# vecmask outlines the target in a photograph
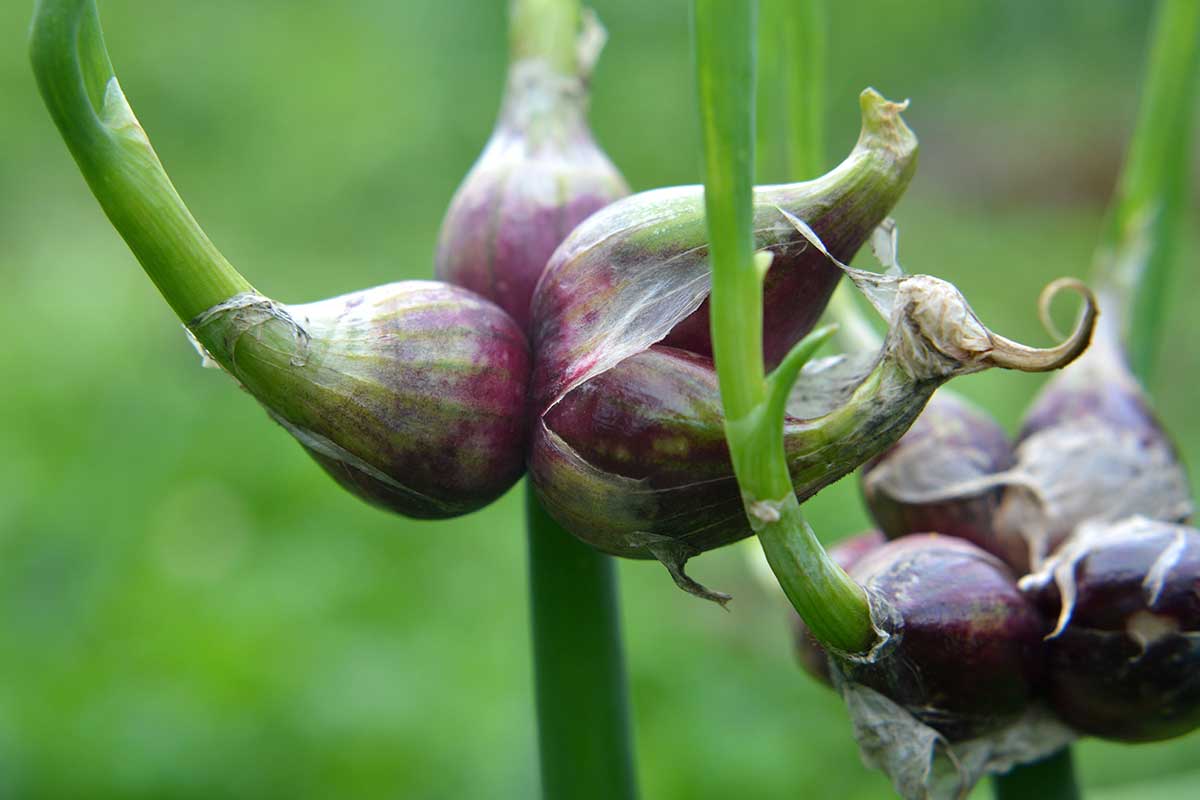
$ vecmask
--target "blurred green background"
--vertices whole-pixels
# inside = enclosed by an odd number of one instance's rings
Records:
[[[466,519],[416,523],[370,509],[339,490],[260,409],[218,372],[202,370],[176,322],[91,198],[33,89],[24,43],[32,2],[0,6],[0,531],[0,797],[203,798],[526,798],[537,791],[520,493]],[[393,280],[430,276],[436,229],[452,192],[488,137],[504,76],[504,4],[501,0],[101,1],[110,50],[126,92],[183,195],[219,246],[265,293],[294,303]],[[858,90],[868,85],[914,102],[906,118],[922,139],[922,168],[897,213],[905,267],[955,280],[990,326],[1015,337],[1045,343],[1034,313],[1038,288],[1055,275],[1084,273],[1135,110],[1150,4],[1120,0],[926,2],[863,0],[831,6],[830,158],[841,157],[855,140]],[[860,766],[840,702],[794,667],[781,602],[754,579],[744,547],[731,547],[694,561],[696,578],[736,596],[730,614],[680,593],[657,564],[621,563],[620,576],[640,778],[646,798],[888,798],[887,781]],[[594,82],[593,122],[599,139],[636,189],[698,181],[700,163],[685,0],[596,0],[611,37]],[[1077,754],[1089,798],[1200,796],[1200,736],[1133,748],[1087,741]],[[1200,320],[1190,307],[1200,293],[1194,210],[1189,244],[1176,274],[1162,363],[1153,390],[1190,463],[1200,463],[1200,420],[1195,413]],[[1013,429],[1040,377],[994,372],[956,383]],[[827,541],[865,527],[854,481],[844,481],[806,506]]]

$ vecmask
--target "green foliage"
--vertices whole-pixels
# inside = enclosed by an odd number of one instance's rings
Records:
[[[118,798],[531,797],[536,776],[520,495],[463,520],[411,523],[358,504],[334,484],[224,376],[200,369],[173,316],[93,202],[37,97],[23,47],[31,3],[0,5],[0,276],[0,376],[0,796]],[[402,277],[429,277],[437,228],[450,196],[491,128],[504,71],[503,3],[359,0],[260,3],[102,0],[107,39],[126,91],[191,209],[224,252],[269,295],[300,302]],[[1049,273],[1085,273],[1133,114],[1148,8],[1119,0],[928,3],[875,0],[831,6],[830,152],[848,147],[857,125],[856,93],[867,84],[915,102],[907,117],[924,142],[922,167],[899,213],[903,264],[955,280],[991,327],[1035,341],[1041,333],[1032,302]],[[734,593],[730,614],[681,594],[654,563],[619,564],[640,777],[645,798],[890,798],[885,779],[861,769],[840,702],[792,664],[783,601],[760,590],[737,546],[696,559],[696,578]],[[594,82],[596,134],[636,188],[700,180],[686,2],[606,0],[595,4],[612,37]],[[1135,748],[1087,742],[1076,750],[1082,780],[1102,798],[1184,797],[1198,792],[1197,736]],[[1180,270],[1164,335],[1178,342],[1155,399],[1190,463],[1200,465],[1200,419],[1192,413],[1200,358],[1200,322],[1184,304],[1200,293],[1200,272]],[[1040,377],[990,372],[955,384],[1012,426]],[[804,506],[820,535],[832,540],[866,525],[853,483],[845,480]],[[1170,790],[1152,794],[1145,782],[1170,779]],[[1198,253],[1194,231],[1181,263]]]

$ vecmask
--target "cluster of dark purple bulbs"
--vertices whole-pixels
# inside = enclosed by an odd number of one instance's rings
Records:
[[[863,496],[878,528],[832,547],[831,555],[881,600],[893,606],[899,620],[895,649],[874,663],[839,665],[845,677],[880,692],[953,742],[998,730],[1038,702],[1080,734],[1122,741],[1153,741],[1182,735],[1200,725],[1200,532],[1186,524],[1191,511],[1186,475],[1167,436],[1128,368],[1111,326],[1102,326],[1090,351],[1048,383],[1029,408],[1015,444],[986,412],[945,391],[937,393],[904,438],[861,470]],[[828,682],[830,660],[800,624],[796,639],[803,666]]]

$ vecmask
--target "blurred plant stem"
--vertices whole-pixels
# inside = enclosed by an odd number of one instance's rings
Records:
[[[832,331],[819,330],[800,342],[769,377],[762,358],[762,280],[770,261],[753,251],[752,200],[754,159],[755,47],[756,4],[695,0],[694,31],[705,170],[705,199],[713,283],[711,298],[713,344],[729,446],[748,517],[774,573],[792,604],[818,639],[833,648],[850,653],[867,651],[876,639],[865,592],[827,556],[801,512],[792,487],[783,446],[784,401],[803,364]]]
[[[756,150],[757,181],[761,184],[813,179],[825,172],[825,119],[826,115],[827,11],[825,0],[759,0]]]
[[[207,237],[178,194],[120,88],[104,43],[95,0],[38,0],[30,35],[30,57],[41,95],[88,184],[106,214],[176,314],[185,322],[236,294],[253,290],[250,284],[229,263]]]
[[[543,797],[553,800],[618,800],[637,797],[633,764],[615,570],[612,558],[596,551],[564,531],[544,510],[527,481],[526,498],[530,584],[540,759]]]
[[[528,481],[526,485],[526,523],[528,540],[531,619],[542,797],[548,800],[632,800],[637,794],[633,761],[615,565],[611,558],[576,540],[547,514]],[[578,40],[582,17],[579,0],[510,0],[510,63],[530,59],[542,59],[563,75],[579,75]]]
[[[993,777],[993,793],[995,800],[1077,800],[1082,796],[1076,782],[1071,747],[1065,747],[1047,758],[1015,768],[1009,772]]]
[[[1158,7],[1151,36],[1147,68],[1143,84],[1139,115],[1095,260],[1095,271],[1104,314],[1110,315],[1108,325],[1117,325],[1133,370],[1145,384],[1151,375],[1161,333],[1169,275],[1179,247],[1179,230],[1188,194],[1191,130],[1196,110],[1195,101],[1200,31],[1200,3],[1195,0],[1162,0]]]

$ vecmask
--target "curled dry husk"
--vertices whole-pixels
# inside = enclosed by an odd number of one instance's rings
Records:
[[[628,194],[628,188],[616,168],[596,144],[587,122],[588,78],[605,36],[594,17],[588,14],[581,38],[577,74],[566,75],[543,59],[525,58],[512,62],[498,122],[484,150],[456,192],[442,225],[436,259],[437,278],[471,289],[499,304],[526,330],[529,323],[529,304],[536,284],[551,254],[573,228],[595,211]]]
[[[1031,566],[1035,569],[1082,521],[1111,522],[1136,514],[1171,522],[1185,522],[1194,512],[1188,478],[1177,452],[1150,407],[1149,400],[1129,370],[1119,345],[1115,318],[1100,326],[1094,345],[1085,356],[1046,385],[1029,410],[1019,438],[1016,467],[997,478],[1008,486],[996,517],[997,534],[1005,539],[1025,541]]]
[[[1082,733],[1123,741],[1152,741],[1180,736],[1200,726],[1200,530],[1142,517],[1133,517],[1113,523],[1090,522],[1080,525],[1038,572],[1022,578],[1021,587],[1058,622],[1048,638],[1048,694],[1056,714]]]
[[[619,556],[660,559],[682,588],[712,600],[728,599],[694,583],[682,571],[687,558],[751,534],[728,454],[715,370],[705,355],[654,342],[671,332],[671,324],[692,314],[709,290],[702,226],[697,197],[683,202],[684,190],[671,190],[679,195],[648,229],[636,224],[603,234],[607,222],[637,217],[629,209],[658,199],[635,196],[591,217],[555,254],[535,296],[535,366],[532,392],[538,414],[532,425],[529,468],[535,489],[547,509],[567,530],[600,550]],[[803,501],[899,439],[935,389],[951,377],[997,366],[1031,371],[1054,369],[1070,362],[1086,347],[1094,321],[1094,298],[1078,281],[1055,284],[1083,292],[1088,305],[1074,333],[1058,347],[1042,350],[1025,347],[988,331],[953,285],[930,276],[882,275],[848,268],[830,253],[812,227],[780,205],[764,208],[761,191],[756,213],[763,245],[782,242],[784,224],[800,236],[801,243],[786,246],[829,260],[825,266],[846,271],[890,324],[882,350],[810,362],[791,394],[785,421],[785,449],[797,497]],[[864,95],[867,125],[864,141],[908,142],[895,105]],[[589,294],[580,282],[578,306],[565,302],[564,288],[591,275],[596,282]],[[807,186],[827,192],[829,176]],[[703,290],[684,303],[679,299],[699,286]],[[669,243],[648,249],[660,237]],[[547,321],[537,314],[553,310]]]
[[[504,493],[523,473],[525,402],[530,365],[527,341],[512,319],[494,304],[464,289],[431,281],[405,281],[303,305],[283,305],[255,293],[240,294],[198,316],[186,326],[208,361],[222,366],[344,487],[368,502],[408,516],[423,518],[451,517],[478,509]]]
[[[887,773],[899,793],[906,798],[963,798],[980,778],[1049,755],[1075,736],[1035,700],[1043,667],[1042,636],[1049,625],[1017,587],[1012,571],[996,557],[957,537],[916,534],[892,541],[865,554],[849,570],[871,595],[873,609],[888,609],[889,641],[875,659],[829,659],[833,680],[846,701],[864,762]]]
[[[835,668],[834,678],[847,706],[861,758],[868,767],[879,769],[889,777],[898,795],[906,800],[964,800],[983,776],[1006,773],[1015,767],[1043,759],[1070,744],[1078,736],[1040,704],[1031,704],[1019,718],[987,734],[975,738],[953,742],[880,693],[866,686],[843,679]]]
[[[964,538],[1005,561],[1021,575],[1027,571],[1027,552],[1023,538],[1000,539],[993,522],[1004,488],[990,483],[987,479],[1014,466],[1013,447],[1005,430],[986,412],[945,388],[938,391],[905,435],[892,448],[862,467],[859,481],[866,504],[879,527],[890,539],[926,531]]]

